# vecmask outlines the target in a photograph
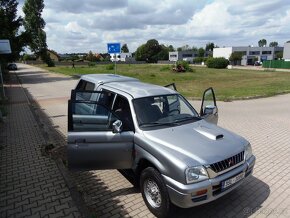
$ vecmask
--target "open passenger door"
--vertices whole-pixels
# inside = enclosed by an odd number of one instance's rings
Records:
[[[172,84],[169,84],[165,86],[164,87],[177,91],[177,89],[175,83],[170,83]]]
[[[72,90],[71,98],[68,102],[68,142],[67,146],[68,164],[69,168],[76,169],[84,169],[88,170],[93,169],[126,169],[132,167],[133,159],[132,153],[133,151],[133,141],[134,135],[133,131],[129,131],[119,132],[113,131],[113,126],[121,122],[112,111],[115,94],[113,93],[94,91],[86,91]]]
[[[218,120],[218,107],[217,109],[215,94],[213,88],[210,87],[204,91],[201,107],[200,114],[201,117],[209,122],[216,124],[217,124]]]

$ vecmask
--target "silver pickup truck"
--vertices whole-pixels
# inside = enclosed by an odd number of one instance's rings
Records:
[[[90,170],[95,169],[117,169],[132,173],[136,183],[140,188],[144,201],[151,212],[158,217],[167,217],[173,205],[184,208],[188,208],[215,200],[238,187],[245,178],[252,174],[255,161],[255,157],[252,152],[250,143],[245,139],[229,131],[217,126],[218,114],[214,92],[211,87],[204,92],[200,113],[198,113],[186,99],[177,92],[174,84],[165,87],[144,83],[134,78],[108,74],[98,74],[94,75],[85,75],[81,77],[76,87],[71,93],[71,98],[68,103],[68,165],[70,169]]]

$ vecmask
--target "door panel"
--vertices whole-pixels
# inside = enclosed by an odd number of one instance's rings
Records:
[[[75,132],[70,132],[68,136],[68,146],[69,168],[78,169],[84,169],[88,170],[93,169],[127,169],[132,167],[132,163],[133,139],[133,132],[123,132],[119,134],[115,134],[111,132],[99,131],[101,132],[81,132],[83,133]]]
[[[68,105],[68,142],[67,146],[68,162],[69,169],[83,169],[87,170],[96,169],[124,169],[131,168],[132,164],[133,141],[134,135],[133,131],[129,131],[118,133],[112,133],[112,124],[118,119],[114,113],[107,107],[105,99],[112,99],[112,93],[92,91],[92,92],[84,91],[86,92],[76,91],[73,90],[71,96],[72,100],[69,100]]]
[[[213,88],[209,88],[204,91],[202,102],[200,113],[201,117],[209,122],[216,124],[217,124],[218,120],[218,107],[217,109],[215,94]]]

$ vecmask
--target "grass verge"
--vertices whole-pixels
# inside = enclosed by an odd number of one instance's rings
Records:
[[[216,96],[218,100],[230,101],[240,99],[246,99],[271,96],[286,93],[290,93],[290,72],[265,71],[230,69],[211,69],[204,67],[192,67],[194,72],[178,73],[171,72],[171,65],[143,64],[121,64],[117,66],[117,74],[133,77],[140,79],[141,81],[160,85],[165,85],[173,82],[176,84],[178,91],[187,97],[198,99],[202,97],[203,90],[209,87],[213,87],[216,93]],[[114,69],[108,67],[108,65],[98,65],[90,67],[84,66],[78,66],[75,68],[68,66],[61,66],[50,68],[43,66],[39,66],[52,72],[73,76],[74,75],[108,73],[114,73]]]

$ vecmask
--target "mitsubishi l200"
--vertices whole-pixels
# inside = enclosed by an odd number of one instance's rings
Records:
[[[229,131],[217,126],[218,116],[218,110],[213,89],[209,88],[204,93],[199,114],[182,95],[177,92],[174,84],[164,87],[141,82],[137,79],[118,75],[106,74],[82,75],[76,87],[71,93],[71,98],[68,103],[68,142],[67,147],[69,168],[86,170],[99,169],[115,169],[128,171],[133,174],[137,185],[139,185],[144,201],[151,212],[158,217],[167,217],[173,205],[183,208],[194,207],[214,200],[228,193],[239,186],[244,179],[252,174],[255,160],[250,143],[242,137]]]

